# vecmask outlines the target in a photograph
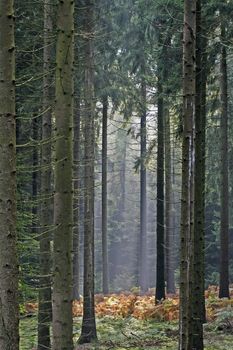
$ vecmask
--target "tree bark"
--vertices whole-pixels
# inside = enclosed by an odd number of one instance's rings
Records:
[[[73,262],[73,300],[80,300],[80,266],[79,260],[80,244],[80,209],[81,179],[81,173],[80,168],[81,164],[81,149],[80,151],[81,143],[81,98],[80,94],[81,94],[80,88],[77,88],[77,99],[76,103],[77,111],[74,115],[74,134],[73,136],[74,140],[73,145],[74,177],[74,193],[73,214],[74,218],[73,241],[73,249],[74,253]]]
[[[84,42],[85,60],[85,88],[84,86],[85,111],[86,115],[84,121],[84,175],[84,289],[83,294],[84,298],[83,315],[81,335],[79,339],[79,344],[89,343],[97,339],[95,316],[94,293],[94,163],[95,155],[94,151],[95,141],[94,118],[94,69],[93,45],[94,25],[94,0],[86,0],[84,18],[85,18],[84,29],[86,37]]]
[[[207,56],[207,49],[208,39],[203,32],[202,50],[201,61],[202,72],[201,87],[201,110],[202,116],[201,120],[202,126],[201,125],[202,133],[202,168],[201,172],[202,180],[202,207],[203,209],[202,214],[202,218],[203,232],[204,236],[202,244],[202,253],[203,253],[201,269],[202,269],[201,278],[202,279],[201,284],[202,291],[201,292],[202,296],[201,300],[202,304],[202,319],[203,323],[206,323],[205,295],[205,221],[205,209],[206,205],[205,201],[206,195],[206,185],[205,187],[206,181],[206,144],[206,102],[207,80],[207,70],[206,66],[208,57]],[[202,22],[202,28],[204,26],[204,22]]]
[[[139,283],[140,289],[142,294],[146,292],[148,288],[147,263],[147,175],[145,161],[146,163],[147,141],[146,123],[147,121],[146,92],[145,71],[145,62],[143,62],[141,72],[142,72],[141,85],[141,117],[140,132],[141,136],[140,145],[140,156],[141,160],[140,175],[140,228],[139,251]]]
[[[181,206],[180,258],[180,293],[179,340],[179,350],[192,350],[192,297],[191,297],[193,273],[193,200],[193,169],[195,166],[194,141],[194,123],[195,101],[195,54],[196,47],[195,42],[196,30],[196,1],[190,0],[185,0],[184,5],[184,27],[183,50],[183,126],[182,149],[182,183]]]
[[[221,207],[220,240],[220,276],[219,297],[221,298],[225,297],[229,298],[229,200],[228,177],[228,94],[227,71],[227,55],[226,48],[224,44],[225,36],[225,29],[223,23],[221,26],[221,38],[222,46],[221,50],[220,67],[220,91],[221,113],[221,182]]]
[[[108,263],[108,250],[107,227],[107,133],[108,111],[108,98],[106,95],[103,99],[103,107],[102,130],[102,275],[102,289],[104,294],[109,294],[109,286]]]
[[[73,105],[73,65],[74,55],[73,51],[74,23],[73,15],[74,9],[74,3],[67,0],[60,0],[58,4],[57,17],[57,38],[56,61],[56,91],[55,110],[56,130],[55,167],[54,219],[54,266],[53,299],[53,335],[52,350],[73,350],[72,327],[72,241],[73,211],[72,200],[73,196],[72,179],[72,141]]]
[[[167,289],[167,293],[175,293],[174,265],[174,237],[173,230],[174,232],[173,221],[173,212],[172,193],[173,189],[172,188],[172,183],[171,160],[171,140],[170,123],[170,119],[169,110],[167,107],[165,110],[165,203],[166,201],[165,210],[165,223],[166,223],[165,227],[166,247],[166,273]]]
[[[117,145],[118,154],[121,155],[119,160],[115,160],[120,164],[117,170],[118,181],[116,182],[120,184],[119,191],[119,195],[116,191],[115,181],[111,183],[112,187],[110,190],[111,194],[117,198],[117,203],[114,212],[110,218],[113,223],[114,231],[114,237],[110,240],[109,251],[109,262],[110,274],[109,272],[110,281],[114,288],[115,288],[114,282],[117,276],[117,275],[121,273],[122,263],[125,255],[124,250],[126,242],[125,241],[126,233],[125,235],[126,225],[125,213],[126,203],[126,165],[127,143],[127,134],[126,130],[118,129],[117,133],[116,131],[115,141]],[[135,276],[137,276],[137,282],[139,286],[138,275],[139,277],[138,269],[138,265],[136,262],[135,267]],[[116,224],[119,221],[122,225]],[[138,248],[137,251],[138,254]]]
[[[201,13],[202,9],[201,0],[197,0],[196,27],[196,87],[195,110],[195,175],[194,179],[195,183],[194,225],[194,274],[193,289],[192,293],[193,297],[193,348],[203,350],[203,324],[205,316],[204,263],[205,213],[205,132],[205,122],[206,118],[205,113],[205,100],[206,78],[204,61],[204,57],[206,48],[206,40],[203,36],[203,25]]]
[[[157,151],[157,254],[156,277],[156,300],[160,300],[165,299],[165,243],[164,216],[164,105],[163,96],[162,77],[160,73],[158,75],[157,93],[158,95],[158,103],[157,126],[157,131],[158,135],[157,138],[158,142]]]
[[[41,194],[42,200],[40,216],[40,221],[42,232],[40,236],[40,283],[39,298],[38,321],[38,350],[42,350],[46,348],[50,348],[50,323],[52,319],[51,288],[51,249],[50,245],[53,220],[52,197],[52,190],[51,186],[52,180],[51,157],[51,144],[52,126],[51,128],[52,110],[52,76],[51,72],[52,66],[51,62],[52,58],[52,34],[53,30],[52,17],[52,7],[50,4],[50,0],[44,0],[44,48],[43,57],[44,61],[43,96],[42,138],[41,159]]]
[[[38,120],[37,117],[33,116],[32,123],[32,138],[35,143],[32,150],[32,184],[32,232],[34,235],[39,232],[38,231],[39,222],[38,221],[38,214],[39,210],[38,205],[38,199],[39,187],[40,177],[38,169],[39,159],[39,152],[37,144],[36,144],[39,140],[40,129],[40,125]]]
[[[15,114],[15,52],[14,29],[14,8],[12,0],[0,0],[0,98],[0,224],[0,245],[1,249],[0,260],[0,274],[1,278],[0,289],[0,348],[6,350],[19,350],[19,335],[18,294],[18,270],[17,247],[16,224],[16,137]]]

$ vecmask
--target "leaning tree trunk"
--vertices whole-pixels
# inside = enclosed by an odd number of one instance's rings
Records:
[[[94,69],[93,55],[94,11],[94,0],[86,0],[85,4],[84,15],[85,20],[84,27],[84,32],[89,34],[85,36],[84,48],[85,56],[85,80],[84,93],[85,105],[84,132],[84,216],[84,288],[83,295],[84,299],[82,327],[81,335],[79,339],[79,344],[89,343],[97,339],[95,318],[94,295],[94,163],[95,155],[94,151],[95,141],[94,118],[95,111],[94,108]]]
[[[102,289],[104,294],[109,294],[109,287],[108,264],[108,250],[107,227],[107,133],[108,111],[108,98],[106,95],[103,99],[103,103],[102,134],[102,277]]]
[[[50,347],[50,323],[52,318],[51,289],[51,250],[50,245],[53,220],[52,205],[52,191],[51,184],[52,180],[51,157],[51,138],[52,100],[52,91],[51,87],[52,83],[52,76],[51,72],[52,66],[51,62],[52,58],[52,33],[53,29],[52,20],[52,7],[49,0],[44,0],[44,48],[43,57],[44,61],[43,96],[43,104],[42,131],[41,164],[41,196],[42,200],[40,216],[41,233],[40,238],[40,282],[39,299],[38,322],[38,350],[42,350]]]
[[[182,183],[181,208],[180,257],[180,297],[179,336],[179,350],[192,350],[192,301],[191,292],[192,288],[193,256],[193,186],[193,167],[195,166],[194,143],[194,129],[195,95],[195,53],[196,47],[195,42],[196,30],[195,32],[196,22],[196,1],[190,0],[185,0],[184,5],[184,28],[183,51],[183,128],[182,151]]]
[[[15,115],[15,53],[14,30],[14,12],[12,0],[0,0],[0,98],[0,245],[1,249],[0,258],[0,274],[1,278],[0,289],[0,349],[5,350],[15,350],[19,349],[18,308],[18,272],[17,249],[16,224],[16,138]]]
[[[226,46],[224,45],[225,33],[225,29],[222,23],[221,33],[222,45],[221,51],[220,68],[220,89],[221,111],[221,179],[221,214],[220,237],[220,276],[219,297],[221,298],[225,297],[229,298],[229,200],[228,177],[228,95],[227,72],[227,57]]]
[[[73,50],[74,18],[73,20],[74,2],[67,0],[60,0],[58,5],[57,18],[57,38],[56,61],[56,91],[55,110],[56,130],[55,167],[54,219],[54,272],[53,295],[53,341],[52,346],[53,350],[73,350],[72,327],[72,228],[73,224],[72,217],[72,213],[73,209],[72,204],[73,193],[72,188],[72,133],[73,111],[73,61],[74,57]]]

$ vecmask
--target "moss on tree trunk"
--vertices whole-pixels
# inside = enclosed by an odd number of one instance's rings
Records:
[[[56,122],[55,131],[56,140],[55,157],[55,182],[54,205],[54,263],[53,300],[53,342],[52,346],[53,350],[73,350],[72,329],[72,254],[72,238],[73,220],[72,216],[73,208],[72,201],[73,197],[72,182],[72,154],[73,92],[73,61],[74,57],[73,50],[74,26],[73,12],[74,10],[74,2],[67,0],[60,0],[58,4],[57,17],[57,37],[56,60],[56,85],[55,118]]]

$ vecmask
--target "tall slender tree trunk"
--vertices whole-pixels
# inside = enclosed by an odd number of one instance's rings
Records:
[[[196,47],[195,42],[196,30],[196,1],[190,0],[185,0],[184,5],[184,28],[183,51],[183,129],[182,152],[182,183],[181,206],[180,257],[180,298],[179,335],[179,350],[192,350],[192,300],[191,293],[192,289],[193,257],[193,209],[194,205],[193,200],[193,169],[195,165],[194,142],[194,124],[195,102],[195,61]]]
[[[84,167],[85,171],[84,178],[84,289],[83,294],[84,298],[83,315],[81,335],[79,339],[79,344],[89,343],[97,339],[95,316],[94,297],[94,162],[95,156],[94,151],[95,141],[94,118],[95,109],[94,100],[94,67],[93,46],[94,24],[94,0],[86,0],[85,4],[84,15],[85,20],[84,27],[86,38],[84,43],[85,57],[85,83],[84,92],[85,106],[84,133]]]
[[[39,299],[38,322],[38,350],[42,350],[46,348],[50,348],[50,323],[52,318],[51,289],[51,251],[50,244],[53,221],[52,198],[52,191],[51,184],[52,180],[51,157],[51,139],[52,129],[51,125],[52,113],[52,91],[51,87],[52,83],[52,76],[51,72],[52,66],[51,62],[52,58],[52,33],[53,29],[52,20],[52,8],[50,0],[44,0],[44,51],[43,56],[44,60],[43,97],[43,107],[42,128],[41,169],[41,194],[42,200],[40,216],[40,223],[42,231],[40,238],[40,282]]]
[[[73,121],[74,128],[74,132],[73,139],[74,137],[73,148],[73,153],[74,169],[73,173],[74,177],[74,192],[73,215],[74,224],[73,235],[73,249],[74,253],[73,262],[73,300],[80,300],[80,265],[79,261],[80,245],[80,211],[81,179],[81,163],[81,154],[80,150],[81,142],[80,143],[81,137],[81,90],[78,86],[77,90],[76,111],[74,114],[74,123]]]
[[[118,151],[121,156],[119,167],[119,174],[120,192],[120,197],[117,202],[117,207],[114,214],[111,219],[112,219],[114,223],[118,221],[122,224],[117,226],[117,237],[116,237],[110,241],[109,254],[109,265],[110,271],[109,276],[112,284],[117,276],[121,271],[122,261],[124,254],[123,252],[125,247],[125,235],[126,223],[125,214],[126,202],[125,204],[126,196],[126,164],[127,142],[127,134],[125,130],[119,129],[116,134],[116,142],[119,148]],[[138,265],[139,264],[135,263],[136,271],[137,281],[138,283]]]
[[[194,211],[194,240],[193,285],[193,289],[192,293],[193,297],[193,348],[203,350],[203,327],[202,325],[204,320],[203,309],[203,304],[205,304],[204,287],[204,228],[205,223],[204,219],[205,203],[204,197],[205,195],[205,168],[204,164],[205,160],[205,109],[202,105],[203,100],[202,97],[204,87],[203,82],[205,75],[202,73],[205,68],[202,64],[203,60],[203,52],[206,48],[204,44],[206,40],[202,36],[201,0],[197,0],[196,17],[196,87],[195,110],[195,176],[194,174],[195,189],[194,198],[195,196]]]
[[[202,244],[202,254],[203,254],[201,267],[202,271],[201,276],[202,281],[201,282],[201,289],[200,293],[202,294],[201,300],[202,304],[202,317],[203,323],[206,323],[206,319],[205,296],[205,206],[206,206],[205,202],[206,194],[205,195],[206,188],[205,183],[206,185],[206,161],[205,163],[206,155],[206,101],[207,79],[207,71],[206,67],[207,63],[207,47],[208,41],[207,37],[203,32],[202,51],[201,64],[202,68],[201,91],[201,110],[202,116],[201,120],[202,124],[202,168],[201,172],[202,180],[202,207],[203,209],[202,214],[202,218],[203,232],[204,236]],[[204,20],[202,23],[202,28],[204,25]]]
[[[165,217],[166,223],[165,227],[166,245],[166,273],[167,289],[167,293],[175,293],[174,262],[174,237],[173,230],[174,232],[173,221],[173,214],[172,183],[171,158],[171,140],[170,123],[170,119],[169,110],[167,107],[165,110],[165,203],[166,201],[165,210]]]
[[[157,138],[158,142],[157,151],[157,254],[156,277],[156,300],[160,300],[165,299],[165,243],[164,216],[164,107],[162,81],[162,77],[159,72],[158,79],[157,89],[158,99],[157,127]]]
[[[33,167],[32,174],[32,231],[34,234],[38,232],[38,225],[39,227],[38,218],[38,204],[39,182],[39,174],[38,170],[39,158],[39,151],[36,142],[38,142],[40,133],[39,131],[40,125],[37,117],[33,117],[32,122],[32,137],[35,142],[35,144],[32,151],[32,169]]]
[[[103,107],[102,130],[102,277],[102,287],[104,295],[109,293],[108,258],[108,250],[107,227],[107,133],[108,111],[108,98],[106,95],[103,99]]]
[[[141,135],[140,146],[140,156],[141,160],[140,175],[140,228],[139,251],[139,284],[141,291],[141,293],[145,293],[148,288],[147,260],[147,175],[145,161],[146,163],[147,141],[147,134],[146,130],[147,120],[146,94],[145,69],[145,62],[143,62],[141,72],[142,70],[141,93],[141,122],[140,131]]]
[[[73,13],[74,11],[74,2],[67,0],[60,0],[58,4],[57,17],[57,38],[56,61],[56,91],[55,110],[56,130],[55,169],[54,217],[54,272],[53,295],[53,339],[52,346],[53,350],[73,350],[72,327],[72,259],[71,255],[72,251],[72,228],[73,224],[72,215],[73,210],[72,201],[73,196],[72,179],[72,140],[73,104],[73,62],[74,58],[73,47],[74,25]]]
[[[222,23],[221,32],[222,46],[221,50],[220,69],[220,90],[221,112],[221,180],[221,214],[220,237],[220,281],[219,296],[220,298],[227,297],[229,298],[229,200],[228,177],[228,94],[227,71],[227,55],[226,48],[224,44],[225,36],[225,29]]]
[[[19,320],[18,309],[18,271],[17,248],[16,225],[16,137],[15,114],[15,52],[14,29],[14,8],[12,0],[0,0],[0,98],[0,245],[1,249],[0,258],[0,274],[1,278],[0,289],[0,349],[9,350],[19,350],[19,333],[18,324]]]

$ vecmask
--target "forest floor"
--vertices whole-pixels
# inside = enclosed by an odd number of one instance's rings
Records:
[[[97,321],[98,343],[90,345],[80,346],[76,346],[75,350],[148,350],[176,350],[178,342],[178,326],[179,306],[178,295],[170,296],[163,302],[155,305],[153,295],[141,296],[129,294],[113,294],[108,296],[96,295],[96,309]],[[233,350],[233,298],[220,300],[217,296],[217,291],[215,287],[210,287],[206,292],[206,312],[208,323],[204,325],[205,350]],[[27,303],[23,312],[20,324],[20,329],[21,343],[20,350],[36,350],[37,316],[37,305],[32,303]],[[77,344],[81,329],[82,311],[82,301],[80,302],[74,302],[73,308],[74,324],[74,343]]]
[[[132,317],[122,318],[115,318],[111,316],[106,316],[97,319],[98,343],[90,345],[76,346],[75,350],[162,350],[177,350],[178,340],[178,321],[167,322],[148,320],[139,320]],[[205,325],[205,350],[232,350],[233,338],[233,328],[220,330],[218,325],[215,322]],[[37,322],[36,315],[21,321],[21,343],[20,350],[36,350],[36,342]],[[80,334],[81,326],[81,317],[74,318],[74,342],[76,343]]]

